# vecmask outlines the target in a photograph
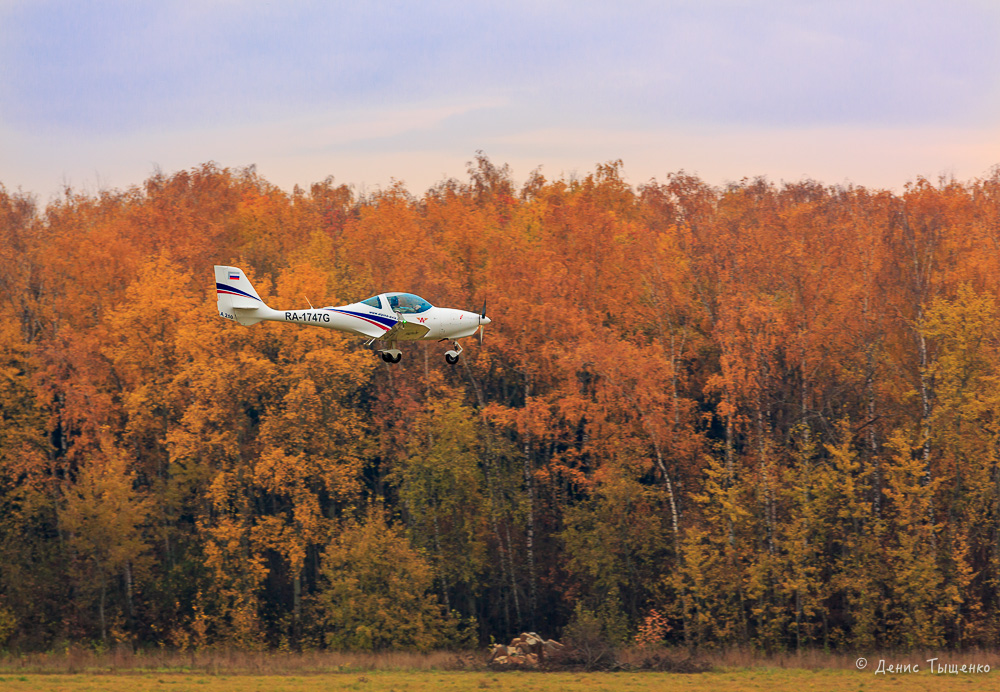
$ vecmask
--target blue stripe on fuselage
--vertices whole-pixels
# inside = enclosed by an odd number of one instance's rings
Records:
[[[325,308],[325,309],[353,316],[375,321],[389,328],[393,327],[398,321],[394,319],[376,314],[368,314],[336,308]]]

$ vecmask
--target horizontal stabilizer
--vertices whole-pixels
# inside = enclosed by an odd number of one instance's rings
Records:
[[[262,306],[259,302],[258,305],[253,307],[240,307],[234,306],[232,311],[236,321],[243,326],[250,326],[261,321],[262,318],[257,316],[257,312],[264,312],[258,308]]]

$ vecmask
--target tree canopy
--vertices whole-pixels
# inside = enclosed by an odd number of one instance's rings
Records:
[[[45,648],[59,641],[425,649],[533,630],[556,636],[576,613],[586,613],[616,638],[657,635],[692,647],[743,644],[770,650],[815,646],[847,648],[991,645],[1000,637],[1000,251],[1000,172],[968,182],[915,180],[901,192],[750,179],[715,187],[681,171],[637,186],[626,182],[621,162],[602,163],[586,176],[548,180],[537,170],[519,190],[508,169],[479,154],[466,181],[446,180],[417,198],[400,184],[363,195],[331,179],[286,194],[249,169],[225,169],[213,164],[149,178],[140,187],[89,194],[70,190],[47,204],[0,186],[0,647]],[[392,367],[345,334],[284,324],[239,327],[216,317],[213,264],[240,265],[269,305],[344,304],[384,291],[409,290],[441,305],[477,310],[486,302],[493,324],[453,367],[436,344],[413,343]]]

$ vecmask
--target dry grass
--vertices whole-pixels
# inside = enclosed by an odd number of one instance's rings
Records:
[[[367,653],[324,651],[295,653],[258,652],[234,650],[212,650],[181,652],[160,650],[134,652],[123,648],[108,653],[99,653],[77,646],[71,646],[64,651],[16,655],[10,654],[0,656],[0,673],[14,674],[29,673],[123,673],[172,672],[238,675],[297,675],[376,671],[436,671],[485,669],[481,652],[466,652],[462,653],[439,651],[424,653],[404,652]]]
[[[659,692],[666,690],[681,692],[895,692],[954,692],[995,692],[998,675],[966,676],[940,676],[928,675],[876,676],[848,670],[811,671],[770,668],[683,675],[656,672],[568,673],[517,672],[509,674],[450,671],[381,671],[316,675],[210,675],[195,673],[150,673],[51,675],[29,674],[13,676],[0,674],[0,688],[5,692],[144,692],[148,691],[253,692],[458,692],[487,690],[493,692]]]
[[[341,673],[392,672],[487,672],[484,651],[415,653],[407,652],[362,653],[323,651],[295,653],[256,652],[235,650],[213,650],[185,652],[158,650],[133,652],[123,648],[103,654],[74,645],[61,652],[0,655],[0,675],[51,674],[122,674],[171,673],[218,675],[285,676],[308,676]],[[833,653],[813,650],[765,655],[752,649],[705,650],[692,655],[684,649],[633,648],[620,651],[619,660],[625,669],[639,670],[651,657],[676,661],[692,660],[705,664],[689,671],[709,670],[715,673],[730,671],[765,672],[769,670],[847,672],[873,674],[880,659],[893,664],[916,664],[926,672],[928,659],[937,658],[937,665],[988,664],[995,673],[1000,673],[1000,651],[972,650],[957,652],[942,651]],[[856,663],[860,655],[868,659],[868,667],[859,672]],[[685,668],[681,666],[659,669],[684,672]]]

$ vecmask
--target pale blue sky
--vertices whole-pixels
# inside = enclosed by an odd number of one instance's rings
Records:
[[[465,165],[479,149],[523,180],[537,166],[549,177],[590,172],[597,163],[621,157],[629,182],[638,183],[684,168],[715,184],[757,174],[780,180],[816,179],[898,189],[918,175],[974,178],[1000,163],[1000,3],[983,0],[920,0],[595,2],[530,0],[525,2],[285,2],[198,0],[63,2],[0,0],[0,183],[48,198],[65,184],[88,190],[139,184],[158,167],[168,173],[212,160],[226,166],[256,165],[263,176],[286,189],[327,177],[368,189],[400,179],[417,195],[446,176],[465,177]]]

